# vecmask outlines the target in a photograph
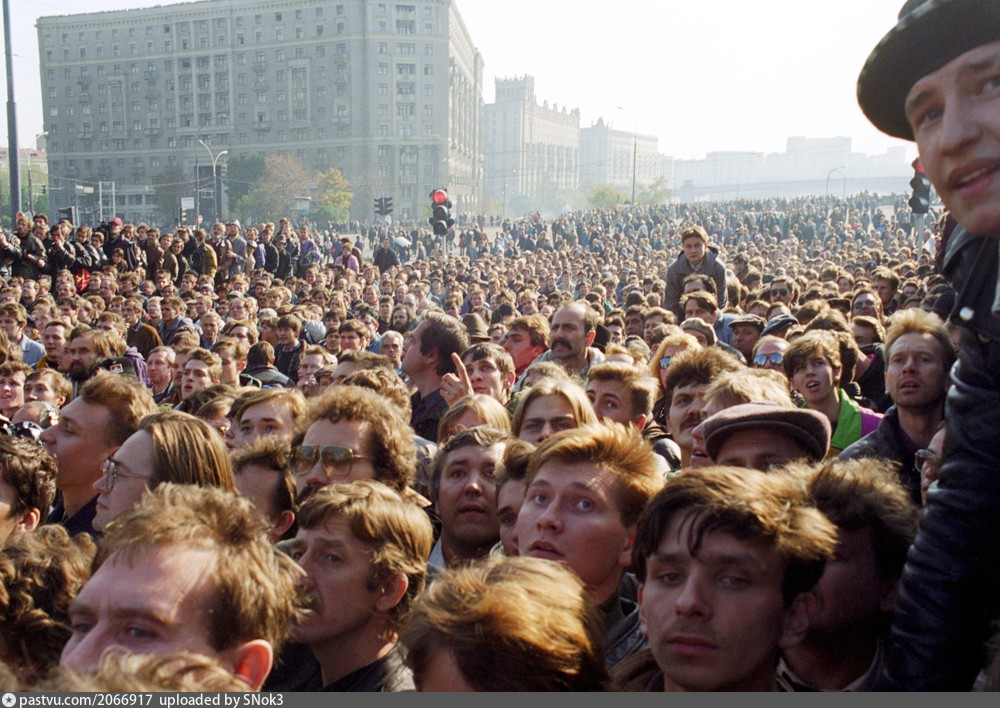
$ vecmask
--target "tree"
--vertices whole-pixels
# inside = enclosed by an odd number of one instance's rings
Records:
[[[320,172],[316,178],[315,206],[314,211],[321,215],[319,220],[339,223],[348,222],[353,193],[348,191],[349,184],[347,180],[337,168],[331,168],[326,172]]]
[[[622,196],[618,190],[611,185],[604,184],[596,187],[591,190],[588,196],[588,202],[592,207],[598,209],[612,207],[622,202]]]
[[[258,155],[249,155],[240,157],[231,157],[227,160],[226,175],[226,188],[230,204],[235,204],[249,193],[254,184],[264,175],[265,161],[263,157]]]
[[[248,193],[237,201],[236,206],[241,216],[249,222],[268,220],[276,221],[281,217],[297,214],[295,197],[308,195],[312,190],[312,176],[301,162],[292,156],[284,155],[273,155],[264,159],[264,172],[252,185]]]
[[[183,196],[193,197],[194,186],[191,180],[187,179],[184,171],[178,166],[169,167],[152,178],[158,214],[164,223],[177,223],[181,202]]]

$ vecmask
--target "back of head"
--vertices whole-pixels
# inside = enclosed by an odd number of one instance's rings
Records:
[[[400,635],[407,663],[413,670],[417,688],[436,689],[435,677],[430,672],[431,662],[442,652],[450,653],[466,683],[478,691],[602,691],[607,677],[603,665],[600,620],[588,600],[582,583],[570,570],[558,564],[533,558],[492,556],[470,566],[443,571],[418,600]]]
[[[222,438],[208,423],[192,415],[174,410],[157,412],[140,421],[139,430],[148,433],[152,439],[153,478],[158,483],[167,482],[217,487],[229,491],[235,491],[231,463]]]

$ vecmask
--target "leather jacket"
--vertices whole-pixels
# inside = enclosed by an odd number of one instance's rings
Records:
[[[973,237],[959,228],[949,240],[942,271],[959,289],[950,319],[961,325],[959,360],[952,372],[953,385],[946,401],[947,434],[940,479],[930,490],[928,505],[909,553],[892,626],[886,664],[876,690],[937,691],[969,691],[986,659],[985,643],[1000,609],[1000,470],[1000,427],[995,424],[1000,405],[1000,319],[991,313],[997,285],[999,239]]]

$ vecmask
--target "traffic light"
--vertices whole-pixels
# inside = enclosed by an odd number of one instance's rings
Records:
[[[430,195],[432,203],[432,215],[429,221],[433,229],[434,234],[442,236],[447,234],[456,221],[451,216],[450,210],[453,204],[448,197],[446,190],[442,188],[432,191]]]
[[[919,157],[913,161],[914,175],[910,182],[913,191],[908,203],[914,214],[927,214],[930,208],[931,194],[931,184],[925,173]]]
[[[77,207],[73,206],[58,209],[58,212],[61,218],[66,218],[73,226],[79,225],[77,218]]]
[[[391,215],[393,211],[392,199],[391,195],[383,198],[383,215]]]
[[[375,214],[380,216],[384,216],[385,212],[384,201],[384,197],[378,197],[374,199],[374,208]]]

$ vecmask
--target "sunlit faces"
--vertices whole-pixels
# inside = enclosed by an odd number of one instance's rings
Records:
[[[780,648],[792,645],[799,637],[792,631],[800,625],[803,606],[796,601],[789,610],[784,607],[782,589],[785,564],[776,549],[759,542],[742,541],[722,531],[708,531],[692,555],[691,516],[682,512],[674,515],[656,553],[647,559],[646,579],[639,592],[640,614],[654,658],[663,672],[666,690],[711,691],[771,691]]]
[[[684,308],[684,313],[685,319],[697,318],[709,325],[713,324],[716,317],[715,313],[709,310],[707,306],[699,298],[692,297],[686,301]]]
[[[886,391],[892,398],[898,408],[909,409],[941,405],[948,385],[948,372],[945,368],[941,343],[930,333],[911,332],[898,337],[893,343],[886,362]]]
[[[871,293],[861,293],[855,299],[852,305],[852,316],[857,316],[862,315],[877,318],[880,316],[880,306],[876,295]]]
[[[593,330],[586,332],[584,316],[581,311],[582,305],[573,304],[560,307],[556,312],[552,320],[551,331],[550,351],[555,359],[562,362],[572,362],[584,356],[587,348],[593,341],[595,334]]]
[[[109,409],[105,406],[86,402],[81,398],[76,398],[68,403],[60,412],[58,422],[43,431],[40,439],[56,457],[58,462],[57,486],[64,491],[68,488],[88,490],[101,474],[101,464],[117,445],[110,444],[105,437],[111,423]]]
[[[692,435],[693,430],[701,422],[702,399],[708,384],[689,384],[676,387],[673,391],[667,416],[667,427],[674,441],[684,450],[691,450],[694,442]]]
[[[615,495],[615,478],[613,473],[599,465],[552,459],[541,464],[525,492],[525,500],[518,515],[515,527],[520,554],[564,563],[574,571],[585,584],[588,596],[596,604],[601,604],[616,593],[623,574],[630,563],[634,527],[624,525]]]
[[[210,365],[198,359],[192,359],[184,363],[181,391],[181,398],[185,399],[196,391],[218,383],[218,380],[214,379],[212,374]]]
[[[526,330],[518,328],[512,328],[505,335],[502,341],[502,346],[511,356],[514,362],[516,372],[522,372],[545,350],[544,346],[532,344],[530,333]]]
[[[245,408],[239,421],[238,426],[241,446],[249,446],[263,437],[271,436],[278,437],[290,442],[294,435],[295,427],[291,405],[286,401],[277,400],[258,403]]]
[[[363,421],[339,420],[335,423],[325,419],[319,419],[309,427],[302,442],[302,446],[337,446],[351,449],[355,454],[364,459],[355,459],[329,470],[324,467],[322,457],[318,457],[308,471],[297,470],[297,495],[301,501],[310,496],[318,489],[332,482],[343,483],[364,479],[375,479],[375,469],[373,465],[369,424]]]
[[[25,384],[26,374],[22,371],[18,371],[6,375],[0,376],[0,413],[9,419],[25,402]]]
[[[3,329],[11,342],[16,343],[20,341],[23,334],[24,324],[18,321],[18,319],[9,315],[0,316],[0,329]]]
[[[213,586],[215,557],[212,551],[168,545],[142,547],[133,551],[113,553],[83,587],[71,606],[69,622],[72,633],[62,652],[61,665],[89,672],[95,671],[106,648],[148,655],[159,655],[181,652],[193,652],[225,661],[226,655],[214,647],[209,628],[213,625],[211,615],[218,602],[218,589]]]
[[[837,396],[838,383],[840,376],[840,367],[834,367],[828,359],[819,353],[813,353],[804,360],[793,372],[791,382],[793,389],[801,394],[809,407],[817,407],[829,402],[831,398]]]
[[[689,237],[683,241],[682,246],[685,256],[689,263],[693,265],[698,265],[705,257],[707,250],[707,245],[700,237]]]
[[[519,554],[516,526],[517,519],[525,498],[525,485],[523,481],[511,479],[496,491],[497,505],[497,516],[499,524],[500,539],[506,556],[515,556]]]
[[[721,446],[714,460],[714,464],[747,468],[765,471],[773,467],[795,460],[805,458],[809,455],[809,451],[789,435],[775,432],[762,427],[754,427],[732,433]]]
[[[149,354],[147,361],[147,372],[152,383],[157,390],[162,389],[172,379],[172,371],[168,356],[164,351],[156,351]]]
[[[487,357],[474,360],[465,360],[464,363],[474,392],[492,397],[502,403],[506,403],[509,398],[510,389],[514,382],[515,378],[514,372],[503,373],[492,359]]]
[[[640,427],[645,423],[645,415],[637,416],[633,408],[633,398],[632,393],[627,385],[619,380],[594,380],[587,382],[586,393],[599,420],[608,420],[628,425],[634,424]],[[642,418],[641,423],[637,421],[638,417]]]
[[[520,429],[517,433],[518,438],[537,445],[558,431],[577,428],[579,423],[569,402],[564,396],[556,394],[537,396],[525,408]]]
[[[54,372],[49,375],[38,375],[30,381],[26,381],[24,385],[24,402],[41,401],[49,403],[57,408],[61,407],[65,401],[65,397],[58,394],[55,389],[53,378],[60,375]]]
[[[98,361],[98,353],[92,337],[87,335],[82,335],[73,339],[65,349],[64,356],[69,363],[68,370],[70,378],[77,381],[84,381],[89,374],[91,367]]]
[[[905,103],[906,117],[912,128],[923,167],[938,194],[955,219],[972,233],[987,236],[1000,236],[1000,97],[998,70],[1000,66],[1000,41],[993,41],[968,51],[917,81],[910,90]]]
[[[153,463],[153,439],[147,431],[138,431],[127,439],[120,448],[110,456],[115,477],[113,483],[111,479],[112,470],[106,465],[104,473],[92,486],[98,492],[97,509],[93,525],[98,532],[103,531],[109,522],[130,508],[139,501],[146,489],[152,487]]]
[[[499,526],[495,493],[494,471],[502,459],[505,448],[504,443],[497,443],[488,446],[466,445],[448,452],[441,469],[436,499],[436,509],[441,519],[443,543],[463,557],[472,557],[482,550],[494,544],[499,539]]]
[[[305,570],[304,584],[310,595],[309,611],[295,630],[296,641],[311,645],[323,645],[331,641],[350,642],[356,637],[369,634],[374,623],[384,621],[376,617],[376,610],[381,591],[372,585],[371,548],[352,534],[348,520],[341,516],[335,515],[328,518],[320,527],[299,530],[290,548],[291,557]]]

